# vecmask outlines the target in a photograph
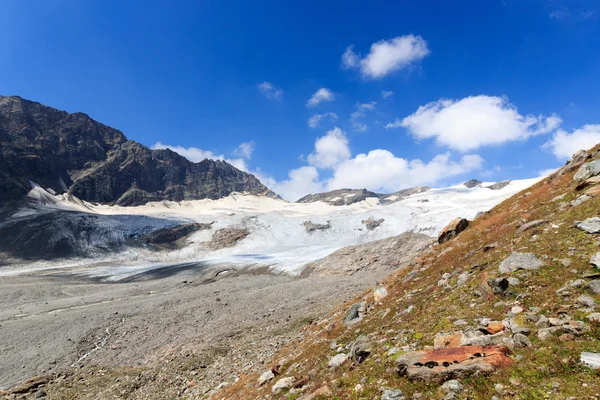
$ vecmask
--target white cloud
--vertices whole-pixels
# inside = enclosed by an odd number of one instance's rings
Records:
[[[397,157],[387,150],[377,149],[365,154],[358,154],[353,158],[340,164],[335,168],[333,176],[326,184],[329,190],[347,187],[356,188],[365,188],[376,191],[393,192],[408,187],[427,184],[431,185],[448,178],[466,173],[481,168],[484,161],[480,156],[474,154],[464,155],[458,162],[452,161],[450,153],[440,154],[427,163],[417,160],[409,161],[403,158]]]
[[[276,87],[271,83],[266,81],[257,85],[259,91],[269,99],[277,101],[281,101],[283,96],[283,89]]]
[[[308,156],[308,165],[290,171],[288,179],[278,182],[271,177],[264,177],[257,175],[261,181],[285,199],[294,201],[307,194],[343,188],[364,188],[375,191],[390,192],[417,185],[434,185],[447,179],[468,173],[482,168],[484,161],[478,154],[468,154],[457,160],[452,160],[451,153],[439,154],[428,162],[397,157],[388,150],[378,149],[352,157],[347,138],[339,128],[335,128],[316,140],[314,152]],[[331,178],[321,178],[318,170],[332,170]]]
[[[326,119],[324,118],[329,118],[332,120],[337,120],[338,118],[337,114],[333,113],[334,112],[330,112],[328,113],[320,114],[316,114],[310,117],[308,121],[308,125],[312,128],[316,128],[320,126],[321,120]]]
[[[588,124],[570,133],[562,129],[557,130],[551,139],[543,146],[549,148],[558,159],[569,159],[575,153],[580,150],[587,150],[593,147],[600,142],[600,124]]]
[[[318,105],[323,102],[331,102],[335,100],[335,96],[333,92],[329,89],[325,88],[320,88],[315,92],[307,102],[306,107],[312,108]]]
[[[382,91],[381,94],[384,99],[386,99],[392,97],[394,93],[393,91]]]
[[[307,194],[321,192],[325,189],[324,183],[319,180],[319,173],[316,167],[310,166],[305,166],[289,171],[288,179],[278,182],[270,177],[259,177],[259,180],[273,191],[278,194],[283,198],[290,201],[295,201]]]
[[[536,135],[549,133],[557,129],[562,121],[555,113],[549,117],[528,115],[521,115],[513,105],[504,97],[499,97],[480,95],[456,100],[442,99],[420,107],[414,114],[387,124],[386,128],[404,127],[417,139],[435,138],[438,143],[461,151],[476,149],[483,146],[496,145],[515,140],[523,140]]]
[[[160,142],[157,142],[150,148],[155,149],[169,149],[175,152],[193,162],[199,162],[205,159],[218,160],[225,161],[237,168],[248,173],[248,168],[244,159],[240,158],[232,159],[226,159],[222,154],[220,155],[216,154],[211,151],[207,151],[194,147],[190,147],[186,148],[181,146],[166,145]]]
[[[241,143],[235,150],[234,150],[232,154],[236,156],[244,158],[250,160],[253,152],[254,151],[255,143],[252,141],[248,142]]]
[[[365,116],[367,111],[371,111],[375,109],[377,104],[377,103],[373,101],[368,103],[358,103],[355,105],[356,111],[350,114],[353,130],[359,132],[364,132],[368,130],[368,124],[357,121]]]
[[[372,44],[369,53],[363,58],[353,51],[353,46],[349,46],[342,56],[342,67],[346,69],[358,69],[364,78],[380,79],[393,72],[407,67],[416,62],[421,60],[430,53],[426,42],[421,36],[408,35],[395,37],[389,40],[382,40]]]
[[[349,159],[351,155],[347,139],[343,131],[339,128],[335,127],[335,128],[327,132],[325,136],[318,138],[315,142],[315,151],[309,155],[307,159],[310,165],[319,168],[331,168],[343,161]]]

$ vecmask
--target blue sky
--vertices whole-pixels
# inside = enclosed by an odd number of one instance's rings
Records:
[[[82,111],[101,122],[122,130],[128,137],[151,147],[169,146],[196,162],[204,157],[223,158],[252,173],[290,200],[310,192],[352,186],[389,192],[420,184],[440,186],[472,178],[487,180],[515,179],[537,176],[543,170],[560,166],[574,150],[600,142],[600,2],[588,0],[421,1],[417,2],[319,1],[78,1],[5,0],[0,15],[0,94],[17,95],[71,112]]]

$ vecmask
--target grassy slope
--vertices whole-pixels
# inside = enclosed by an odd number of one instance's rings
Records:
[[[422,393],[424,398],[440,398],[439,385],[413,382],[397,375],[393,356],[386,356],[386,347],[412,345],[417,349],[432,345],[436,332],[459,330],[452,322],[461,318],[476,327],[476,318],[487,317],[502,321],[511,305],[520,304],[526,311],[530,307],[541,307],[540,315],[553,316],[560,310],[566,310],[572,318],[585,321],[593,329],[587,335],[564,341],[554,338],[543,342],[538,339],[534,325],[520,318],[516,319],[522,326],[532,328],[531,347],[515,350],[513,357],[518,360],[514,365],[486,377],[472,377],[463,379],[465,398],[489,399],[494,395],[504,398],[535,399],[565,399],[573,395],[578,399],[600,398],[600,379],[596,371],[579,365],[581,351],[600,352],[600,326],[584,319],[586,314],[577,310],[575,299],[582,294],[594,295],[584,288],[573,289],[570,297],[559,296],[556,291],[568,282],[594,272],[589,263],[590,258],[598,249],[598,236],[588,234],[574,227],[574,221],[599,215],[600,195],[578,206],[565,205],[582,194],[572,179],[576,169],[561,176],[553,176],[503,202],[485,215],[477,219],[457,238],[432,249],[415,262],[414,267],[391,275],[384,282],[390,294],[378,305],[374,305],[372,294],[363,293],[356,301],[367,295],[371,310],[359,324],[346,329],[340,321],[352,303],[348,303],[319,324],[308,326],[304,338],[283,352],[272,364],[284,359],[282,374],[273,381],[261,387],[256,384],[257,374],[245,375],[214,398],[222,399],[247,399],[270,398],[271,385],[278,379],[286,376],[309,377],[310,386],[309,393],[323,385],[329,385],[335,399],[379,399],[380,387],[400,388],[409,399],[413,393]],[[513,251],[534,253],[546,263],[539,271],[518,271],[510,275],[521,280],[515,290],[520,296],[493,295],[486,283],[487,279],[500,276],[498,264]],[[336,370],[327,369],[327,362],[335,353],[329,348],[332,339],[343,345],[351,344],[359,334],[369,334],[376,343],[376,351],[359,366],[348,362]],[[469,271],[474,274],[464,285],[448,291],[436,284],[444,273],[457,271],[450,283],[455,283],[460,272]],[[521,223],[544,218],[551,223],[517,234],[517,228]],[[403,279],[414,269],[421,270],[415,279]],[[482,246],[496,242],[498,246],[485,252]],[[506,387],[500,395],[494,387],[499,382]],[[359,382],[365,389],[359,394],[353,390]],[[564,267],[562,259],[571,259],[572,265]],[[300,394],[287,394],[282,398],[295,399]],[[412,305],[416,308],[410,313],[402,312]],[[565,194],[564,198],[553,201],[557,196]],[[474,291],[483,292],[483,296],[475,295]],[[600,295],[594,298],[600,304]]]

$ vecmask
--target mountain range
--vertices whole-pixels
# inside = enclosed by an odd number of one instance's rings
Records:
[[[252,175],[242,171],[223,161],[206,159],[198,163],[194,163],[168,149],[152,150],[137,142],[130,140],[120,131],[97,122],[84,113],[68,113],[14,96],[0,96],[0,204],[22,199],[36,183],[52,193],[68,193],[89,202],[134,206],[144,204],[150,201],[171,200],[176,201],[202,199],[217,199],[235,192],[241,192],[272,197],[278,197]]]

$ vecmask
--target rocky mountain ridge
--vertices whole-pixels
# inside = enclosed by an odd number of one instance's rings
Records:
[[[196,164],[168,149],[152,150],[141,144],[127,139],[122,132],[97,122],[84,113],[68,113],[14,96],[0,96],[0,204],[21,200],[35,183],[55,193],[70,193],[85,201],[130,206],[140,205],[151,201],[170,200],[174,201],[221,198],[233,192],[242,192],[273,197],[278,197],[252,175],[241,171],[223,161],[206,159]]]

